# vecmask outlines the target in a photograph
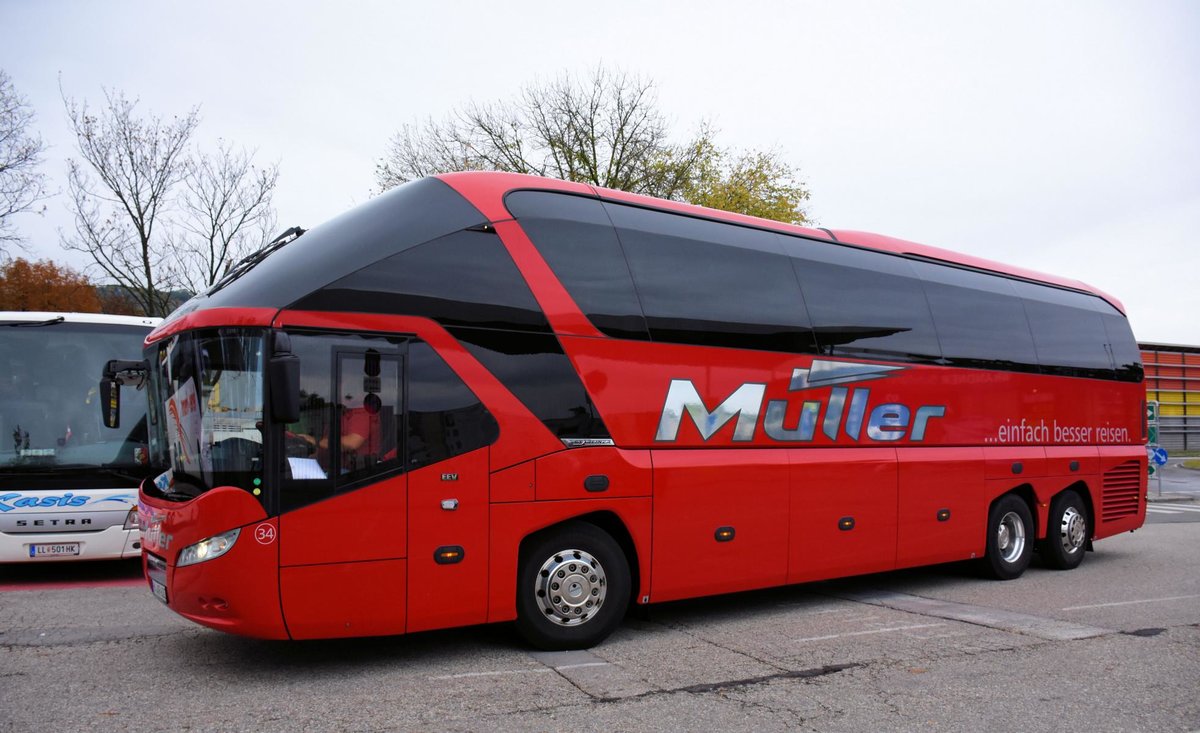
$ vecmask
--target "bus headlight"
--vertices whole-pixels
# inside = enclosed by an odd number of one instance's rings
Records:
[[[233,546],[240,533],[240,527],[200,541],[184,548],[180,553],[177,563],[178,567],[195,564],[216,558],[228,552]]]
[[[137,508],[135,507],[130,509],[125,520],[123,527],[124,530],[135,530],[140,528],[138,512]]]

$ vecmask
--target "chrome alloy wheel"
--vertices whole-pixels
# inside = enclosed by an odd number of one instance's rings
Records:
[[[1015,512],[1010,511],[1001,518],[998,528],[997,549],[1002,560],[1006,563],[1012,563],[1018,560],[1024,551],[1026,540],[1026,534],[1025,525],[1020,516]]]
[[[1060,528],[1060,536],[1063,549],[1067,555],[1080,551],[1084,545],[1087,537],[1086,517],[1073,506],[1068,506],[1062,514]]]
[[[606,575],[602,566],[594,556],[582,550],[570,549],[557,553],[542,564],[535,580],[535,590],[537,605],[546,618],[559,625],[574,626],[582,624],[593,617],[605,600],[607,589]]]

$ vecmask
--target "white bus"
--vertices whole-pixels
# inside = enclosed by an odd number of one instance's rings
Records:
[[[106,362],[140,351],[144,339],[160,319],[96,314],[33,312],[0,312],[0,563],[140,557],[141,546],[137,520],[138,482],[147,474],[148,456],[145,400],[130,399],[121,403],[120,428],[106,428],[101,418],[99,385]]]

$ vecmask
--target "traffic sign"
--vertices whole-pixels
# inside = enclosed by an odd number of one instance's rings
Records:
[[[1168,459],[1168,454],[1167,450],[1161,447],[1155,446],[1150,451],[1150,458],[1151,462],[1158,466],[1162,466],[1166,464]]]
[[[1158,426],[1155,424],[1151,424],[1148,428],[1148,443],[1152,445],[1156,445],[1158,436]]]
[[[1148,401],[1146,404],[1146,414],[1147,422],[1151,424],[1157,423],[1158,419],[1158,408],[1159,406],[1157,401]]]
[[[1148,477],[1152,477],[1156,474],[1157,470],[1157,465],[1156,467],[1151,461],[1148,465]]]

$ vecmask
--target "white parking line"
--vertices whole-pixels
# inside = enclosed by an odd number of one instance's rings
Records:
[[[1157,514],[1179,514],[1183,512],[1174,510],[1157,507],[1147,507],[1147,512]]]
[[[1173,511],[1194,512],[1200,512],[1200,506],[1180,504],[1170,504],[1170,505],[1154,507],[1147,507],[1152,508],[1164,509]]]
[[[553,672],[554,670],[544,667],[528,669],[489,671],[464,673],[431,677],[430,680],[442,680],[457,679],[490,676],[515,675],[520,674]]]
[[[1121,606],[1147,603],[1164,602],[1200,598],[1200,594],[1195,594],[1181,596],[1134,600],[1075,606],[1062,608],[1061,611],[1069,611],[1095,608]]]
[[[946,625],[942,623],[932,623],[906,626],[902,626],[869,630],[836,634],[821,636],[800,638],[793,640],[798,643],[839,638],[892,632],[937,627]]]
[[[564,665],[554,667],[554,670],[558,671],[592,667],[611,666],[612,662],[589,662],[587,663],[583,663]]]

